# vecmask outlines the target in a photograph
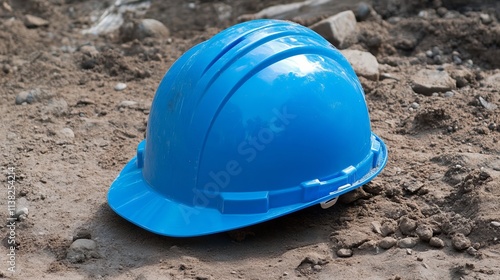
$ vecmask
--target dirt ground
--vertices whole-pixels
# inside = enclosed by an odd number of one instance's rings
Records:
[[[268,6],[294,1],[236,1],[198,0],[190,3],[178,0],[154,1],[144,17],[158,19],[168,27],[171,35],[128,42],[117,32],[99,36],[81,34],[112,1],[84,0],[0,0],[0,132],[0,165],[4,176],[0,201],[1,234],[4,238],[0,252],[0,271],[3,277],[18,279],[392,279],[500,279],[500,70],[500,5],[497,1],[423,0],[406,1],[390,0],[367,1],[374,9],[371,16],[358,23],[357,43],[349,48],[369,51],[377,57],[382,75],[378,82],[361,78],[370,112],[373,131],[383,138],[389,149],[389,162],[380,176],[357,192],[346,195],[341,202],[327,210],[314,207],[246,229],[195,238],[172,238],[155,235],[135,226],[116,215],[107,205],[106,194],[111,183],[128,160],[134,156],[137,145],[144,137],[150,105],[158,84],[172,63],[186,50],[237,21],[240,15],[254,13]],[[449,72],[456,82],[457,89],[429,96],[414,93],[411,80],[420,69],[439,69]],[[67,260],[67,252],[75,236],[84,234],[96,242],[98,255],[77,263]],[[300,23],[309,24],[356,5],[353,1],[341,1],[327,11],[290,18]],[[18,209],[26,207],[30,212],[17,220],[13,238],[8,219],[8,187],[14,186]],[[427,241],[418,240],[425,228],[445,244],[443,248],[432,247]],[[47,23],[26,27],[27,14],[43,18]],[[16,105],[16,98],[22,91],[32,91],[32,99]],[[11,240],[15,240],[15,273],[10,268]],[[352,257],[338,257],[340,248],[351,250]],[[114,89],[118,82],[128,86],[120,92]],[[387,250],[382,247],[397,240],[397,245]],[[405,241],[416,244],[405,249]]]

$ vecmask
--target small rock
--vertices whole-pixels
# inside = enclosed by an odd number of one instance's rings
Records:
[[[407,237],[408,238],[404,238],[398,241],[398,246],[401,248],[412,248],[417,245],[418,240],[417,238]]]
[[[96,103],[91,99],[87,98],[83,98],[83,99],[78,100],[76,104],[77,105],[92,105]]]
[[[412,249],[407,248],[406,251],[407,255],[412,255],[413,252]]]
[[[434,56],[438,55],[442,55],[442,52],[438,46],[434,46],[432,49],[433,55]]]
[[[374,56],[369,52],[360,51],[356,50],[341,50],[342,53],[350,63],[354,69],[357,75],[364,77],[371,80],[375,81],[379,79],[379,65],[377,60],[375,56]]]
[[[124,83],[117,83],[114,88],[117,91],[121,91],[127,88],[127,85]]]
[[[441,55],[435,55],[433,58],[433,62],[438,65],[439,65],[443,64],[443,60]]]
[[[168,29],[164,24],[157,20],[153,19],[142,19],[139,23],[137,33],[138,31],[138,38],[136,39],[143,39],[147,37],[164,38],[169,37],[170,33]]]
[[[434,54],[433,54],[432,50],[427,50],[425,53],[427,57],[432,58],[433,58]]]
[[[479,100],[482,106],[486,109],[491,111],[495,110],[498,106],[495,104],[491,103],[487,101],[483,98],[480,95]]]
[[[397,228],[397,224],[396,222],[391,220],[392,221],[385,221],[382,223],[381,230],[382,236],[384,236],[384,237],[394,233],[395,232]]]
[[[16,209],[15,214],[15,218],[20,221],[24,221],[27,217],[29,215],[29,211],[27,207],[22,207],[18,209]]]
[[[416,231],[417,236],[423,241],[428,241],[432,238],[433,234],[433,230],[432,229],[429,225],[421,224],[417,226]]]
[[[500,73],[498,73],[493,75],[492,75],[486,78],[485,81],[486,84],[490,85],[495,88],[500,88]]]
[[[437,14],[441,17],[443,17],[447,14],[448,10],[444,7],[440,7],[436,10]]]
[[[450,98],[454,96],[454,93],[452,91],[449,91],[445,92],[443,96],[447,98]]]
[[[99,258],[99,255],[97,251],[97,244],[95,241],[88,239],[76,239],[70,246],[67,253],[67,259],[72,263],[80,263],[91,258]]]
[[[375,249],[377,246],[377,242],[373,240],[368,240],[370,241],[365,242],[359,246],[357,248],[361,250]]]
[[[444,92],[449,91],[456,88],[456,82],[449,76],[447,72],[443,71],[423,69],[416,73],[413,77],[412,82],[413,84],[412,89],[417,93],[429,96],[436,92]]]
[[[415,229],[417,228],[417,222],[411,219],[406,216],[403,216],[400,220],[399,224],[399,228],[402,233],[406,235],[408,235],[412,234]]]
[[[391,248],[396,245],[397,241],[395,238],[391,237],[386,237],[379,241],[379,247],[386,250]]]
[[[93,57],[97,56],[99,53],[99,52],[94,46],[90,45],[83,45],[85,46],[81,46],[79,50],[80,52],[88,56]]]
[[[378,195],[383,192],[384,188],[382,184],[378,182],[374,181],[371,181],[363,186],[363,188],[366,192],[374,195]]]
[[[429,241],[429,245],[433,247],[439,248],[443,248],[445,245],[444,241],[441,239],[437,237],[432,237]]]
[[[376,233],[381,234],[381,223],[377,221],[373,221],[372,223],[371,221],[371,227],[372,231]]]
[[[73,241],[80,239],[91,239],[91,234],[89,230],[87,229],[81,228],[76,231],[76,232],[73,236]]]
[[[355,41],[356,35],[356,19],[354,13],[349,10],[337,14],[321,21],[311,26],[310,28],[318,33],[334,44],[337,48],[346,48]]]
[[[317,271],[321,271],[322,267],[321,265],[315,265],[311,268],[313,268],[313,270]]]
[[[16,97],[15,102],[16,105],[20,105],[24,103],[25,102],[29,104],[35,103],[52,96],[53,95],[44,90],[38,89],[32,89],[32,90],[20,92]]]
[[[67,102],[63,99],[50,99],[45,109],[47,112],[52,114],[56,116],[62,116],[67,114],[68,112],[68,106]]]
[[[420,106],[420,104],[416,102],[414,102],[410,104],[410,107],[414,109],[418,109]]]
[[[137,107],[135,106],[139,103],[138,102],[127,100],[125,100],[121,102],[120,103],[118,106],[120,108],[132,108]]]
[[[48,26],[49,24],[50,23],[46,20],[42,19],[42,18],[27,14],[24,18],[24,23],[26,27],[31,28],[35,28],[39,27]]]
[[[370,15],[371,11],[371,9],[370,5],[364,2],[360,2],[357,6],[356,8],[355,15],[357,20],[359,21],[363,21],[367,19]]]
[[[343,258],[347,258],[352,256],[353,254],[352,250],[350,249],[339,249],[337,252],[337,256]]]
[[[458,56],[452,56],[453,62],[458,65],[462,64],[462,59]]]
[[[478,251],[474,248],[473,247],[469,247],[466,251],[468,254],[472,256],[476,256]]]
[[[491,17],[490,16],[490,15],[483,13],[480,14],[480,19],[483,24],[487,25],[491,23],[493,21]]]
[[[452,245],[456,250],[461,251],[466,249],[470,247],[471,245],[471,241],[461,233],[456,233],[452,238]]]
[[[72,129],[70,128],[64,128],[59,131],[59,135],[64,138],[74,138],[75,136],[75,135]]]
[[[500,222],[494,221],[493,222],[492,220],[491,225],[496,227],[500,227]]]

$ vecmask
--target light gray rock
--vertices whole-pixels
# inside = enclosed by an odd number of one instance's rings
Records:
[[[410,237],[406,237],[408,238],[404,238],[398,241],[398,246],[401,248],[411,248],[415,247],[418,242],[418,239],[416,238]]]
[[[31,28],[35,28],[39,27],[48,26],[49,24],[50,23],[46,20],[39,17],[27,14],[24,18],[24,23],[26,27]]]
[[[386,250],[391,248],[396,245],[397,241],[395,238],[391,237],[386,237],[379,241],[379,247]]]
[[[168,37],[170,34],[169,30],[164,24],[157,20],[153,19],[142,19],[139,23],[137,29],[137,39],[142,39],[147,37],[164,38]]]
[[[441,239],[437,237],[432,237],[429,241],[429,245],[433,247],[439,248],[443,248],[445,245],[444,241]]]
[[[371,228],[374,233],[382,234],[381,231],[381,223],[377,221],[373,221],[372,223],[371,221]]]
[[[338,257],[345,258],[351,257],[353,254],[352,250],[350,249],[339,249],[336,254],[337,254]]]
[[[357,33],[357,24],[355,16],[352,11],[348,10],[337,14],[321,21],[309,27],[321,35],[328,40],[334,45],[339,48],[343,49],[348,47],[355,42],[356,37]]]
[[[70,246],[67,252],[67,259],[72,263],[80,263],[91,258],[99,258],[99,255],[97,251],[97,244],[95,241],[88,239],[76,239]]]
[[[377,60],[375,56],[368,52],[361,51],[355,50],[342,50],[341,52],[347,59],[350,63],[354,69],[357,75],[362,76],[368,79],[375,81],[379,79],[379,65]]]
[[[500,227],[500,222],[494,221],[493,222],[492,220],[491,225],[495,227]]]
[[[52,94],[47,91],[40,89],[36,88],[38,89],[34,89],[27,91],[23,91],[19,93],[16,97],[15,102],[16,105],[20,105],[24,103],[25,102],[29,104],[35,103],[47,98],[52,97]]]
[[[455,80],[451,78],[447,72],[435,70],[423,69],[418,72],[413,76],[412,83],[412,89],[417,93],[429,96],[436,92],[444,92],[449,91],[456,88],[456,84]]]
[[[27,217],[29,215],[29,211],[27,207],[21,207],[17,209],[16,208],[15,214],[15,218],[19,221],[24,221]]]
[[[59,135],[63,138],[68,138],[70,139],[75,137],[75,135],[72,129],[67,127],[65,128],[64,128],[59,131]]]
[[[117,91],[122,91],[127,88],[127,85],[124,83],[117,83],[114,88]]]
[[[480,19],[482,23],[486,25],[490,24],[493,20],[490,16],[490,15],[483,13],[480,14]]]
[[[483,97],[479,96],[479,101],[482,106],[486,109],[492,111],[494,111],[498,106],[496,104],[486,101]]]
[[[137,107],[138,102],[135,101],[125,100],[121,102],[120,103],[118,106],[120,108],[133,108]]]

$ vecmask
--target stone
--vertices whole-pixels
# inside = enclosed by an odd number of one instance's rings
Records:
[[[168,37],[170,34],[169,29],[161,22],[157,20],[153,19],[143,19],[139,22],[136,33],[137,32],[138,32],[137,39],[143,39],[147,37],[164,38]]]
[[[452,238],[452,244],[453,248],[459,251],[462,251],[470,247],[471,246],[471,242],[464,234],[460,233],[456,233]]]
[[[486,101],[483,97],[479,96],[479,101],[482,106],[486,109],[490,111],[494,111],[498,106],[497,105],[490,102]]]
[[[374,233],[382,234],[381,233],[381,223],[377,221],[373,221],[372,223],[371,221],[371,228]]]
[[[468,254],[472,256],[476,256],[478,254],[478,250],[472,247],[469,247],[466,251]]]
[[[410,107],[414,109],[418,109],[420,106],[420,104],[416,102],[414,102],[410,104]]]
[[[418,239],[416,238],[410,237],[406,237],[408,238],[404,238],[398,241],[398,243],[397,243],[400,248],[411,248],[415,247],[418,242]]]
[[[59,135],[64,138],[74,138],[75,136],[75,135],[72,129],[67,127],[65,128],[64,128],[59,131]]]
[[[91,239],[91,234],[89,230],[87,229],[81,228],[77,230],[73,236],[73,241],[80,239]]]
[[[352,250],[350,249],[339,249],[336,254],[337,254],[338,257],[345,258],[351,257],[353,254]]]
[[[392,221],[385,221],[382,223],[381,230],[382,236],[384,236],[384,237],[394,233],[395,232],[397,228],[397,224],[395,221],[391,220]]]
[[[433,247],[439,248],[443,248],[445,245],[444,241],[441,239],[437,237],[432,237],[429,241],[429,245]]]
[[[88,239],[76,239],[70,246],[68,250],[66,258],[67,258],[69,262],[74,263],[80,263],[91,258],[99,258],[99,255],[97,251],[97,244],[95,241]]]
[[[443,71],[423,69],[418,72],[413,76],[412,83],[412,89],[417,93],[429,96],[436,92],[444,92],[449,91],[456,88],[456,84],[455,80],[451,78],[447,72]]]
[[[493,20],[490,15],[483,13],[480,14],[480,19],[482,23],[486,25],[490,24]]]
[[[365,242],[359,246],[357,248],[361,250],[365,250],[374,249],[377,247],[377,242],[373,240],[368,240],[370,241]]]
[[[413,232],[417,227],[417,222],[413,220],[406,216],[404,216],[400,219],[399,224],[399,228],[402,233],[406,235],[411,235]]]
[[[379,241],[379,242],[378,246],[383,249],[389,249],[396,245],[397,241],[395,238],[391,237],[386,237]]]
[[[30,104],[41,101],[42,100],[50,97],[53,95],[48,92],[44,90],[38,89],[31,89],[33,90],[19,92],[16,97],[15,102],[16,105],[20,105],[26,102],[26,103]]]
[[[375,56],[374,56],[369,52],[360,51],[356,50],[342,50],[341,52],[346,58],[350,63],[354,69],[357,75],[364,77],[371,80],[377,81],[379,78],[379,64]]]
[[[59,98],[60,99],[50,99],[47,105],[44,110],[56,116],[62,116],[67,114],[68,112],[68,106],[67,102],[63,99]]]
[[[99,53],[99,52],[94,46],[90,45],[83,45],[85,46],[81,46],[79,50],[80,52],[91,57],[96,57]]]
[[[24,23],[26,27],[31,28],[35,28],[39,27],[48,26],[49,24],[49,22],[47,20],[43,19],[42,18],[27,14],[24,18]]]
[[[127,85],[124,83],[117,83],[114,88],[117,91],[121,91],[127,88]]]
[[[346,48],[351,45],[355,41],[357,33],[357,24],[355,16],[352,11],[348,10],[337,14],[321,21],[309,27],[324,37],[328,40],[334,45],[338,48],[342,49]]]
[[[135,108],[138,103],[139,102],[127,100],[125,100],[121,102],[120,103],[118,106],[120,108]]]
[[[15,214],[15,218],[19,221],[24,221],[27,217],[29,215],[29,211],[27,207],[21,207],[17,209],[16,208]]]
[[[500,227],[500,222],[494,221],[493,222],[492,220],[491,225],[495,227]]]
[[[420,239],[420,240],[428,242],[433,236],[433,232],[432,228],[428,225],[424,224],[421,224],[417,226],[416,230],[415,230],[417,235]]]
[[[356,19],[359,21],[363,21],[367,19],[370,15],[371,13],[371,9],[370,5],[365,2],[359,2],[357,6],[355,12]]]

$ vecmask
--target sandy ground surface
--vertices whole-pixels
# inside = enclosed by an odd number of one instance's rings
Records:
[[[374,12],[371,17],[358,23],[357,43],[349,48],[369,51],[377,57],[382,75],[378,82],[361,78],[370,111],[373,131],[384,139],[389,149],[389,162],[382,174],[361,190],[343,197],[342,202],[327,210],[314,207],[262,224],[236,231],[202,237],[181,239],[158,236],[136,227],[118,216],[107,206],[106,197],[109,186],[126,162],[134,155],[136,146],[144,137],[150,105],[158,83],[173,62],[192,45],[207,39],[224,27],[237,22],[238,16],[257,12],[265,7],[286,1],[197,1],[192,4],[181,1],[154,1],[144,17],[159,19],[170,29],[170,35],[127,42],[119,32],[98,36],[81,34],[112,1],[12,0],[0,2],[0,129],[0,165],[3,173],[0,209],[2,244],[0,251],[0,270],[4,277],[16,279],[398,279],[500,279],[500,87],[500,8],[496,1],[373,1]],[[442,69],[456,80],[457,88],[430,96],[414,93],[411,80],[421,69]],[[77,234],[97,242],[97,253],[79,262],[71,262],[67,257],[68,249]],[[291,18],[299,23],[310,24],[353,5],[346,1],[329,10]],[[10,223],[8,188],[13,185],[19,212],[26,207],[30,212],[16,220],[13,239]],[[16,98],[22,91],[32,91],[33,100],[16,106]],[[29,26],[25,15],[33,15],[48,21]],[[15,244],[15,273],[8,261]],[[437,247],[441,239],[443,248],[432,247],[427,240],[431,235]],[[118,82],[128,86],[122,91],[114,90]],[[346,249],[353,253],[351,257],[338,257]]]

